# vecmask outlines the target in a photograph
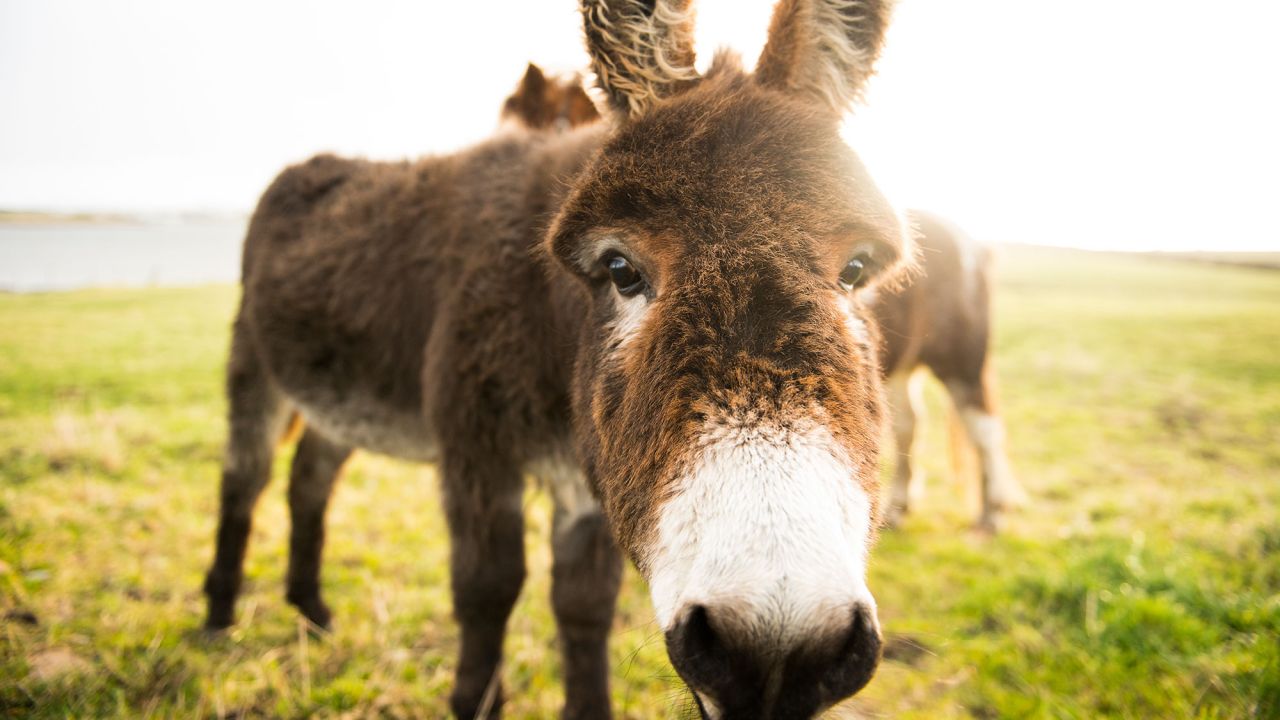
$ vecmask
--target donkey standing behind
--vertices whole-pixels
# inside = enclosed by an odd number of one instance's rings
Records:
[[[970,444],[978,453],[981,472],[982,506],[978,527],[988,531],[997,531],[1002,511],[1025,500],[1025,494],[1013,474],[1005,451],[1004,426],[996,406],[994,369],[990,362],[990,251],[954,225],[930,213],[914,210],[906,214],[915,231],[919,254],[917,270],[900,287],[867,289],[859,299],[872,308],[882,337],[882,367],[887,377],[898,453],[888,515],[889,524],[897,524],[923,491],[923,472],[919,465],[916,426],[925,413],[922,392],[923,368],[928,368],[949,392]],[[578,78],[549,78],[531,62],[515,92],[503,103],[501,122],[533,129],[565,129],[595,122],[601,119]]]
[[[898,455],[887,521],[896,525],[923,490],[923,474],[919,466],[916,426],[924,411],[921,369],[928,368],[947,390],[980,463],[982,502],[978,527],[993,532],[999,528],[1003,511],[1024,502],[1026,496],[1012,472],[1006,452],[1004,425],[996,407],[995,374],[990,357],[990,252],[947,221],[914,209],[907,214],[916,231],[920,271],[912,281],[892,291],[882,288],[870,288],[863,299],[871,306],[883,337],[882,366],[886,374]]]
[[[325,510],[336,471],[355,447],[439,464],[451,544],[451,585],[461,637],[451,708],[464,719],[501,704],[498,675],[505,625],[524,578],[522,472],[549,478],[554,497],[552,603],[562,645],[567,717],[608,716],[607,640],[625,552],[646,579],[672,662],[706,715],[717,717],[807,717],[864,687],[879,661],[880,634],[865,565],[880,515],[877,461],[883,415],[876,336],[853,293],[894,274],[911,251],[906,229],[839,135],[841,116],[869,79],[888,21],[888,3],[871,0],[781,0],[754,76],[722,54],[704,77],[694,70],[692,11],[687,0],[582,0],[588,50],[613,116],[608,122],[565,133],[508,132],[459,154],[413,162],[379,163],[322,156],[284,171],[266,191],[251,221],[243,255],[243,293],[229,363],[230,428],[215,559],[206,581],[210,628],[232,623],[254,503],[268,479],[274,444],[294,411],[305,421],[288,488],[292,523],[287,598],[318,626],[330,622],[318,580]]]

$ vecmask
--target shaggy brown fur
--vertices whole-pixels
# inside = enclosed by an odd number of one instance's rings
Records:
[[[991,312],[990,299],[990,251],[941,218],[919,210],[906,213],[917,232],[918,268],[901,287],[883,287],[864,298],[874,311],[882,341],[883,372],[891,379],[894,423],[899,449],[890,519],[895,523],[908,511],[912,495],[919,493],[922,476],[914,452],[917,422],[923,411],[917,381],[912,376],[918,369],[927,368],[946,386],[959,413],[981,413],[1000,420],[995,399],[995,372],[989,360]],[[577,93],[586,98],[579,79],[547,79],[538,72],[538,96],[523,89],[506,100],[504,117],[530,128],[577,127],[601,120],[595,109],[565,105],[560,99]],[[987,440],[974,435],[972,426],[953,432],[953,439],[964,437],[979,456],[981,468],[982,510],[978,526],[989,531],[997,530],[1005,503],[1018,503],[1024,496],[1013,477],[999,478],[1000,466],[1008,466],[1003,447],[991,447]],[[993,490],[1001,482],[1014,483],[1008,498]]]
[[[839,112],[845,111],[860,95],[873,70],[881,45],[876,39],[882,37],[888,25],[888,3],[871,0],[782,0],[776,8],[770,28],[768,42],[757,65],[757,75],[763,83],[805,94]]]
[[[698,78],[694,65],[694,41],[692,0],[667,0],[660,2],[598,2],[583,0],[581,4],[587,43],[592,52],[593,66],[601,89],[607,97],[611,108],[624,115],[643,112],[658,100],[686,89]]]
[[[475,717],[497,679],[505,624],[524,578],[522,471],[537,466],[578,467],[603,510],[558,505],[552,599],[564,650],[567,718],[608,716],[606,639],[620,575],[619,546],[647,575],[655,514],[677,489],[671,485],[692,456],[696,429],[714,423],[823,421],[858,467],[875,467],[882,411],[879,365],[874,345],[849,330],[848,296],[836,281],[851,256],[867,258],[866,283],[892,276],[910,253],[903,227],[838,134],[839,115],[829,105],[788,83],[752,78],[725,60],[700,80],[685,73],[693,55],[687,2],[582,0],[589,45],[599,81],[619,114],[612,122],[565,133],[511,132],[457,154],[405,163],[378,163],[321,156],[282,172],[260,201],[245,241],[242,297],[228,370],[231,430],[224,469],[216,555],[206,583],[210,628],[232,622],[253,506],[268,479],[273,448],[294,411],[306,421],[289,485],[292,522],[288,599],[319,626],[330,622],[318,585],[323,518],[333,480],[353,447],[439,463],[452,550],[451,579],[461,638],[452,708],[459,717]],[[856,691],[869,680],[880,652],[876,626],[857,623],[809,646],[769,648],[789,664],[776,683],[756,683],[755,638],[731,637],[715,657],[672,656],[677,668],[722,717],[805,717]],[[624,253],[644,277],[648,319],[623,347],[616,336],[620,298],[605,269],[606,251]],[[874,3],[872,25],[838,32],[862,57],[876,56],[887,9]],[[847,92],[865,79],[869,66],[836,79]],[[804,33],[784,19],[774,23],[774,33]],[[874,473],[859,478],[873,498],[878,493]],[[817,63],[798,50],[787,62]]]
[[[582,241],[601,231],[631,237],[630,250],[660,294],[655,307],[664,321],[647,329],[625,355],[644,358],[625,385],[612,384],[602,356],[582,358],[593,370],[580,376],[601,378],[593,387],[578,386],[579,416],[590,412],[594,422],[578,439],[590,442],[582,456],[608,464],[594,471],[617,480],[599,489],[622,543],[644,568],[642,546],[665,491],[649,491],[655,478],[669,483],[703,419],[754,414],[762,418],[782,418],[800,408],[822,408],[856,460],[874,459],[879,416],[874,355],[852,349],[841,317],[817,300],[859,246],[869,244],[884,267],[895,266],[902,251],[902,229],[882,197],[867,191],[871,181],[838,135],[835,116],[818,113],[784,95],[764,92],[736,69],[726,68],[663,106],[664,112],[641,117],[621,128],[606,146],[586,181],[578,184],[552,232],[552,247],[559,256],[570,259],[590,286],[607,291],[593,265],[580,261]]]

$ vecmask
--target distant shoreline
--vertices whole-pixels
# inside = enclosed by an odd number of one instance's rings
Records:
[[[1280,270],[1280,252],[1252,251],[1191,251],[1179,252],[1155,251],[1140,254],[1149,257],[1226,266],[1271,270]]]
[[[241,249],[246,223],[243,216],[220,219],[210,216],[195,218],[176,215],[163,216],[79,215],[72,222],[51,214],[23,215],[15,218],[11,213],[7,222],[0,222],[0,287],[10,291],[37,292],[104,286],[180,286],[218,282],[233,282],[239,276]]]
[[[130,215],[117,213],[95,213],[89,212],[59,213],[36,211],[8,210],[0,210],[0,224],[49,225],[86,225],[109,224],[138,224],[142,222],[139,218]]]
[[[132,226],[158,224],[196,224],[244,221],[248,216],[244,212],[192,211],[141,213],[115,212],[58,212],[34,210],[0,210],[0,226],[13,225],[42,226]]]

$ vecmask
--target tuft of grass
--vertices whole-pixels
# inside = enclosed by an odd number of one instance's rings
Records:
[[[831,717],[982,718],[1280,717],[1280,295],[1280,275],[1268,271],[1056,250],[1008,248],[998,268],[996,356],[1015,467],[1034,500],[998,539],[971,532],[977,489],[948,468],[942,391],[931,386],[926,437],[929,493],[902,530],[884,533],[872,556],[871,583],[888,637],[886,660],[871,685]],[[337,626],[329,636],[312,638],[282,598],[287,522],[282,489],[289,451],[280,452],[274,482],[257,510],[238,625],[221,638],[203,635],[200,584],[211,552],[225,408],[221,387],[234,287],[0,295],[0,715],[10,717],[444,717],[457,639],[449,599],[446,537],[433,469],[359,453],[347,469],[331,506],[323,583]],[[548,601],[550,506],[543,492],[532,488],[527,496],[529,579],[511,621],[503,672],[509,718],[554,717],[562,699],[554,625]],[[691,701],[671,669],[641,581],[627,574],[611,647],[614,708],[622,718],[688,717]]]

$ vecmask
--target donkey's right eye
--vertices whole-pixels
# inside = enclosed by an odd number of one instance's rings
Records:
[[[638,294],[644,290],[646,286],[644,278],[628,259],[618,254],[613,254],[605,258],[604,264],[610,278],[620,295],[624,297],[631,297]]]

